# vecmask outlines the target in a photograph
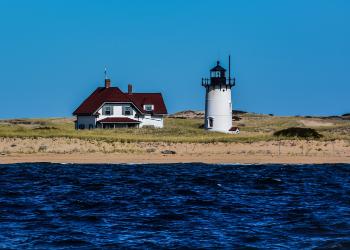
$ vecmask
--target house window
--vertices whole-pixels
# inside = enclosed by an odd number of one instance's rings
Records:
[[[104,106],[102,110],[102,114],[106,116],[110,116],[113,115],[113,107],[111,106]]]
[[[132,115],[133,113],[132,112],[132,108],[129,106],[123,106],[123,115],[128,116]]]
[[[154,107],[153,105],[149,104],[145,105],[144,106],[144,110],[148,112],[153,111]]]
[[[208,118],[209,127],[212,128],[213,126],[214,119],[211,117]]]

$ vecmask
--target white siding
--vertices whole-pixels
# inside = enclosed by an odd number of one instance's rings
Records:
[[[223,85],[220,90],[220,86],[209,86],[206,93],[206,98],[205,121],[205,128],[209,130],[229,133],[229,130],[232,126],[232,112],[231,93],[231,89],[229,88],[226,89]],[[213,127],[209,127],[209,120],[211,117],[213,120]]]
[[[141,116],[139,120],[141,121],[140,127],[145,126],[154,126],[156,128],[163,128],[164,126],[163,117],[161,116],[156,116],[146,115],[142,117]]]
[[[98,111],[99,115],[100,114],[97,120],[101,120],[110,117],[127,117],[133,119],[135,119],[135,114],[137,114],[137,110],[130,104],[105,104],[105,105],[114,107],[113,108],[113,115],[107,116],[105,114],[104,116],[102,111],[103,107],[101,107]],[[122,107],[124,106],[131,106],[133,111],[133,114],[128,116],[123,115],[123,111],[122,113],[123,108]]]
[[[140,127],[145,126],[153,126],[157,128],[163,128],[164,126],[163,120],[163,116],[157,115],[152,116],[150,115],[140,115],[139,111],[132,106],[132,104],[123,104],[113,103],[109,104],[104,104],[113,107],[113,115],[108,116],[104,115],[102,111],[103,107],[101,107],[98,111],[99,115],[97,119],[97,121],[107,118],[114,117],[127,117],[136,120],[140,121]],[[123,106],[129,106],[133,109],[132,115],[127,116],[123,115]]]

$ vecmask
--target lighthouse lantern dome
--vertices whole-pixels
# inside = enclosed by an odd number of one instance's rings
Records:
[[[220,61],[217,61],[217,65],[210,70],[211,76],[211,78],[221,78],[225,77],[225,75],[226,69],[225,69],[220,65]]]

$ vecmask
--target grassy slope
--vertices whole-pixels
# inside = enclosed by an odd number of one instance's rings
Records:
[[[304,120],[315,120],[314,118],[286,117],[275,117],[260,115],[245,114],[239,116],[243,119],[234,123],[242,129],[240,135],[232,135],[220,133],[207,132],[199,128],[202,123],[202,119],[183,119],[165,118],[165,128],[161,129],[144,128],[140,129],[96,130],[88,130],[76,131],[74,128],[74,122],[70,119],[30,119],[22,120],[18,123],[28,123],[26,124],[15,124],[19,121],[0,121],[0,137],[29,137],[33,138],[38,137],[64,137],[86,139],[94,139],[108,141],[133,142],[143,141],[146,142],[197,142],[201,143],[222,142],[248,142],[274,140],[275,139],[272,135],[273,132],[281,129],[295,126],[306,127],[299,121]],[[320,121],[330,123],[333,125],[322,127],[313,127],[325,137],[321,140],[332,140],[339,139],[350,140],[350,121],[329,118]]]

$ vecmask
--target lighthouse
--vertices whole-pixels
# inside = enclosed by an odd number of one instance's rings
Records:
[[[217,61],[217,65],[210,70],[210,78],[202,78],[202,86],[205,87],[206,92],[205,97],[205,116],[204,127],[206,130],[222,132],[227,133],[233,133],[235,132],[232,126],[232,107],[231,90],[234,85],[235,87],[235,78],[231,79],[230,68],[230,56],[229,58],[229,65],[228,78],[226,78],[226,70],[221,66],[219,61]]]

